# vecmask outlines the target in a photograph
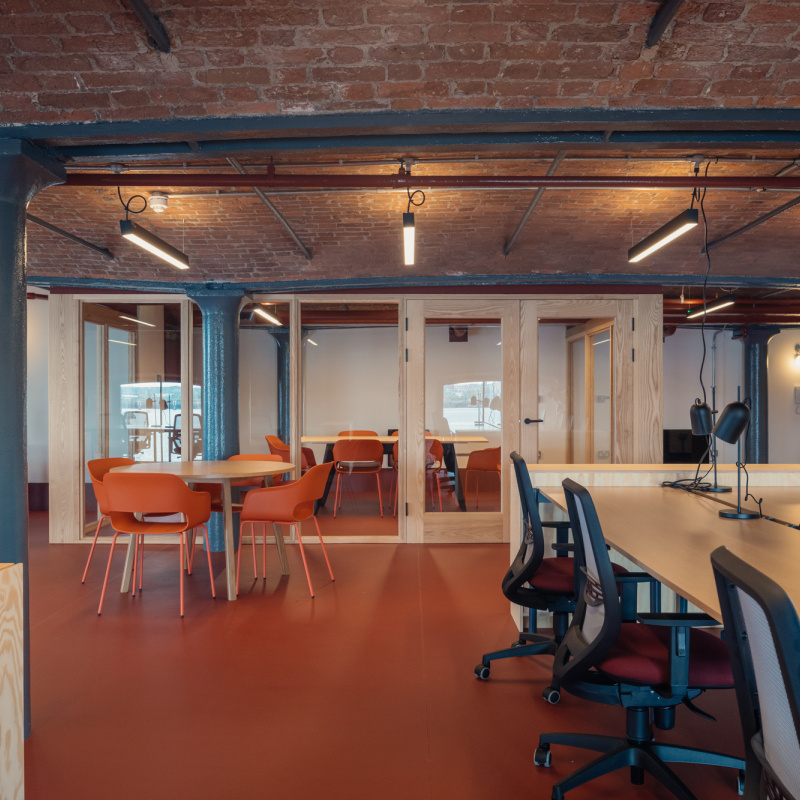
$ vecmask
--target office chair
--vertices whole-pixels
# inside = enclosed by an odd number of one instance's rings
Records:
[[[766,798],[800,799],[800,656],[797,651],[800,640],[800,619],[791,600],[779,585],[721,546],[711,556],[722,613],[744,735],[746,774],[743,794],[747,800]]]
[[[652,726],[667,731],[674,727],[676,706],[682,703],[701,716],[714,719],[694,706],[692,701],[709,688],[733,688],[734,682],[725,642],[706,631],[695,628],[717,624],[705,614],[638,614],[641,622],[625,623],[607,548],[591,496],[585,488],[567,478],[563,483],[584,584],[569,628],[554,658],[554,675],[564,689],[575,696],[603,704],[622,706],[626,711],[626,733],[625,737],[563,733],[543,733],[533,759],[536,766],[549,767],[552,744],[583,748],[603,754],[553,785],[552,800],[562,800],[566,792],[625,766],[631,769],[631,784],[642,785],[645,770],[680,800],[697,800],[667,763],[690,763],[723,766],[739,770],[739,785],[741,791],[745,761],[731,756],[687,747],[656,743]]]
[[[574,611],[578,589],[580,572],[576,569],[574,559],[566,556],[545,559],[543,527],[558,525],[562,527],[571,523],[550,523],[541,521],[538,511],[538,496],[531,483],[526,463],[518,453],[512,451],[511,456],[515,471],[525,528],[525,532],[519,551],[501,583],[503,594],[508,600],[529,610],[530,632],[521,632],[518,640],[507,649],[485,654],[474,672],[479,679],[486,680],[490,677],[490,662],[506,658],[548,654],[554,656],[568,628],[568,615]],[[636,611],[636,583],[651,580],[645,573],[630,573],[620,565],[612,565],[616,576],[622,583],[627,617],[634,618]],[[538,610],[553,612],[553,637],[536,633],[536,614]],[[560,700],[559,683],[555,680],[543,692],[544,699],[553,704]],[[564,551],[562,545],[556,543],[553,548]]]

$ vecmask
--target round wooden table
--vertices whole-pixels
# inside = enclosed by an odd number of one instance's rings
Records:
[[[270,484],[272,476],[292,471],[295,467],[292,463],[261,461],[226,460],[214,461],[151,462],[113,468],[111,472],[146,474],[175,474],[188,484],[212,482],[222,483],[224,530],[224,544],[226,559],[226,580],[229,600],[236,600],[233,518],[231,495],[231,481],[262,477]],[[129,543],[122,583],[121,592],[127,592],[130,584],[134,549],[132,536]],[[288,565],[280,526],[274,526],[275,538],[281,565],[282,574],[288,574]]]

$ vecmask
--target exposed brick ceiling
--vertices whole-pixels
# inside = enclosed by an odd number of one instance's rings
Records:
[[[193,268],[181,273],[120,238],[118,223],[123,214],[115,190],[52,188],[38,195],[29,211],[67,230],[112,250],[118,258],[114,262],[29,224],[28,272],[37,276],[107,278],[127,280],[268,282],[483,275],[512,275],[534,280],[537,275],[659,275],[698,277],[706,266],[700,255],[702,232],[699,228],[637,265],[626,262],[627,248],[689,206],[690,192],[622,191],[547,191],[509,255],[503,257],[502,248],[529,202],[533,191],[428,191],[425,204],[417,210],[417,264],[413,267],[402,266],[401,217],[408,201],[402,192],[380,192],[289,194],[272,198],[315,254],[308,262],[256,196],[174,198],[163,215],[148,211],[136,220],[188,254]],[[734,285],[739,277],[797,278],[797,207],[713,251],[712,286]],[[786,192],[709,192],[705,201],[711,241],[795,197]],[[558,174],[689,175],[692,166],[685,162],[567,161],[562,164]],[[546,161],[526,163],[456,164],[419,165],[416,174],[464,174],[477,171],[504,174],[544,173]],[[775,162],[711,164],[710,175],[770,175],[777,171]],[[385,167],[348,167],[347,172],[381,172]],[[341,168],[324,167],[314,171],[341,172]],[[543,158],[553,153],[529,153]]]
[[[797,107],[800,93],[800,5],[796,2],[685,2],[656,48],[642,48],[649,24],[660,3],[601,0],[586,2],[503,0],[496,2],[445,2],[410,0],[358,3],[275,0],[153,0],[152,5],[167,29],[173,46],[169,54],[158,53],[148,45],[141,23],[121,0],[0,0],[4,23],[0,32],[0,123],[116,120],[394,109],[625,107]]]

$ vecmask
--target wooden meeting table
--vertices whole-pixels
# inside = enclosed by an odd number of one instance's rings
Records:
[[[796,568],[800,554],[800,535],[795,529],[769,519],[733,520],[719,518],[720,503],[705,495],[669,488],[655,487],[589,486],[606,541],[610,546],[715,619],[722,620],[710,556],[717,547],[724,546],[783,587],[796,605],[800,608],[800,571]],[[562,486],[536,486],[538,490],[560,509],[566,511],[565,495]]]
[[[488,439],[482,436],[439,436],[431,434],[424,437],[428,440],[436,439],[442,443],[444,452],[443,457],[447,470],[453,473],[457,499],[461,511],[466,511],[466,503],[462,483],[460,478],[455,450],[455,445],[462,443],[481,443],[488,444]],[[385,446],[394,444],[397,440],[398,436],[342,436],[338,435],[318,436],[310,435],[301,437],[302,444],[326,444],[326,448],[323,463],[333,462],[333,448],[336,442],[344,440],[377,440]],[[325,505],[334,477],[334,469],[328,477],[324,493],[321,499],[315,503],[315,514],[320,507]]]
[[[112,472],[147,474],[175,474],[190,485],[197,483],[222,483],[224,531],[224,548],[226,559],[226,581],[229,601],[236,600],[236,578],[231,481],[263,477],[271,484],[272,476],[290,472],[294,467],[292,463],[259,461],[192,461],[144,463],[113,468]],[[130,586],[134,549],[134,537],[130,536],[120,592],[127,592]],[[280,526],[275,525],[274,530],[282,574],[288,574],[288,565]]]

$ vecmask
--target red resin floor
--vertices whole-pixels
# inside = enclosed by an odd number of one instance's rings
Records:
[[[178,617],[178,562],[176,547],[147,547],[144,596],[135,598],[118,594],[122,552],[116,557],[103,616],[95,615],[108,548],[99,549],[85,586],[79,583],[88,546],[47,544],[47,516],[32,514],[30,565],[33,733],[26,743],[26,800],[158,800],[269,797],[281,800],[418,800],[549,799],[552,782],[593,757],[584,751],[554,747],[554,766],[548,770],[534,768],[531,758],[540,730],[587,731],[622,734],[624,712],[566,696],[558,706],[547,706],[539,695],[549,681],[549,657],[496,663],[490,682],[480,683],[471,673],[482,652],[508,645],[516,633],[498,586],[508,561],[507,545],[330,545],[336,583],[328,579],[318,546],[308,547],[317,598],[309,598],[297,546],[288,547],[292,576],[280,578],[273,546],[268,549],[268,580],[253,581],[251,562],[243,558],[243,584],[239,602],[225,601],[221,557],[214,555],[218,599],[213,601],[199,551],[195,574],[187,578],[186,618]],[[719,718],[712,724],[679,707],[677,729],[656,735],[662,740],[740,753],[741,737],[733,692],[716,692],[701,698],[698,704]],[[671,797],[648,778],[644,787],[632,787],[624,770],[568,794],[570,800]],[[737,798],[732,771],[680,764],[675,769],[700,798]]]

